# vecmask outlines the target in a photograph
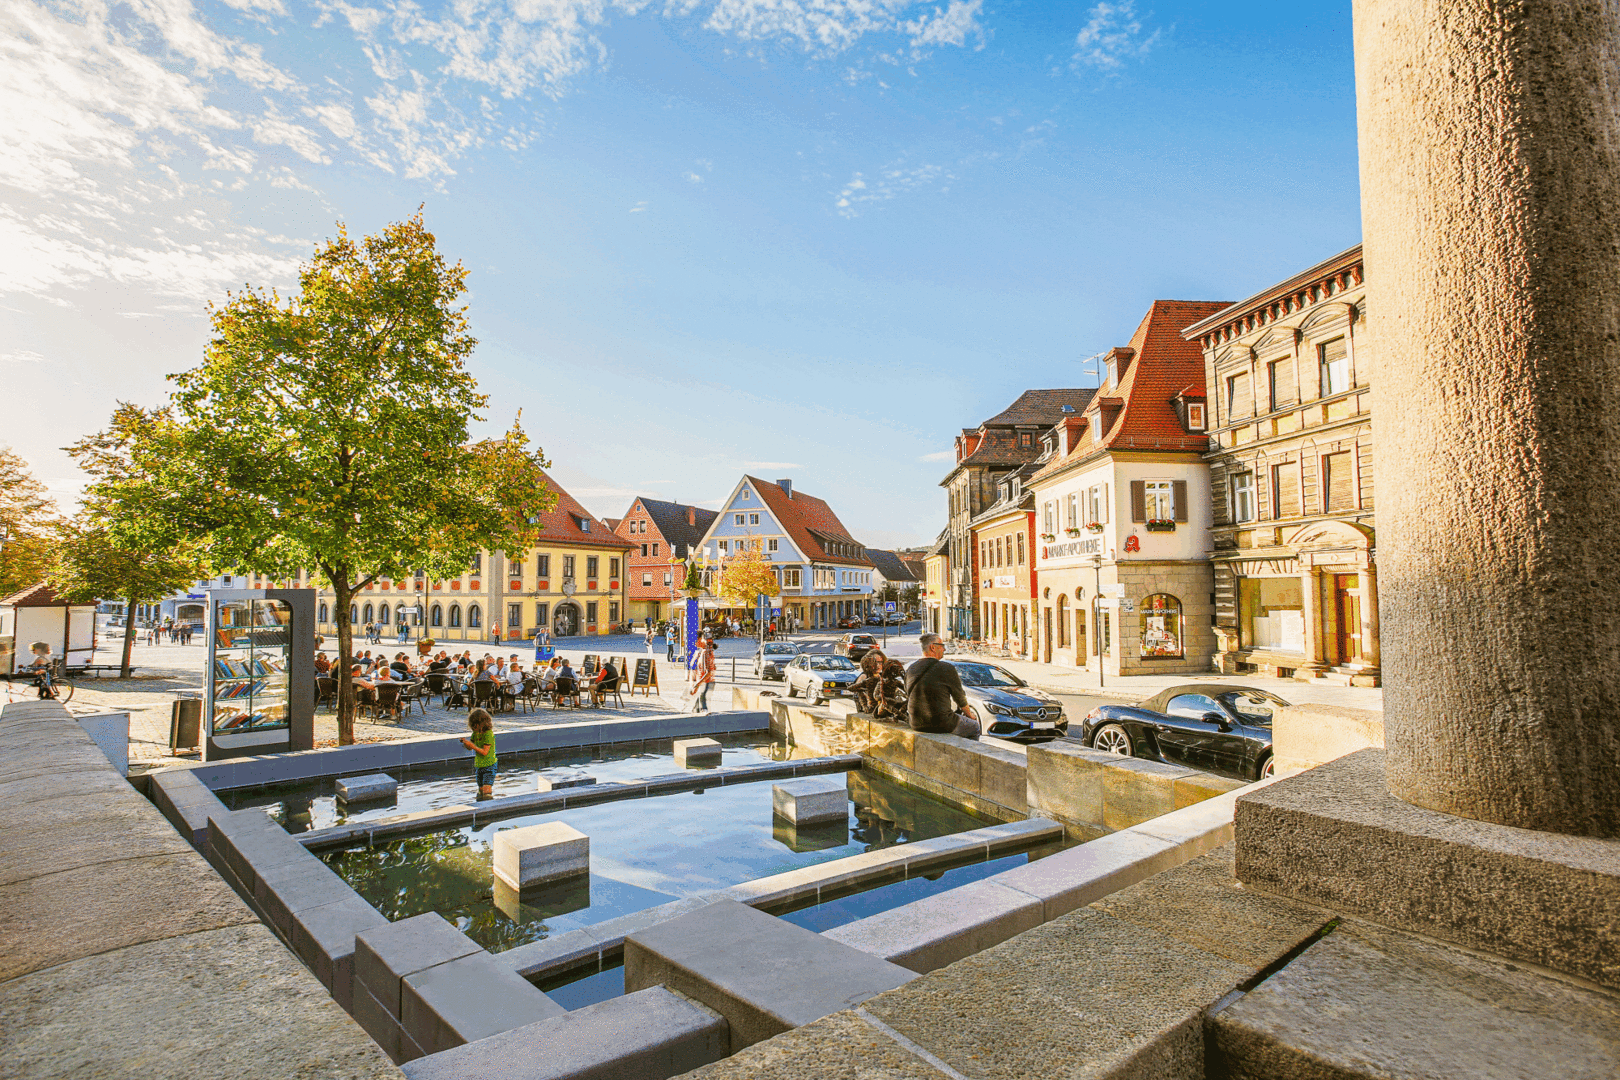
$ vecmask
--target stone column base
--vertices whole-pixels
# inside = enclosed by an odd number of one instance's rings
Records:
[[[1238,798],[1234,820],[1237,877],[1247,886],[1506,957],[1527,961],[1620,990],[1620,840],[1587,838],[1525,830],[1457,817],[1413,806],[1391,795],[1385,785],[1384,750],[1368,748]]]

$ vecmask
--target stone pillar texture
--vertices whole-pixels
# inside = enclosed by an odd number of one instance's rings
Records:
[[[1373,380],[1387,775],[1392,793],[1421,807],[1518,827],[1600,837],[1620,833],[1620,619],[1616,575],[1620,568],[1620,2],[1559,3],[1496,0],[1356,0],[1355,17],[1359,145],[1370,319],[1378,346]]]
[[[1302,668],[1312,674],[1326,670],[1324,634],[1325,630],[1322,607],[1323,603],[1320,571],[1309,566],[1301,573],[1301,585],[1304,627],[1304,651],[1307,661]]]
[[[1380,647],[1379,643],[1380,627],[1378,606],[1377,567],[1370,563],[1360,572],[1361,630],[1363,662],[1367,668],[1375,670],[1380,667]]]

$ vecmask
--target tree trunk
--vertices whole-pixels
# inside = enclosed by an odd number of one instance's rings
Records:
[[[136,600],[135,596],[129,596],[126,603],[126,620],[124,640],[122,654],[120,679],[129,679],[131,672],[131,662],[132,650],[135,638],[134,615]]]
[[[348,618],[354,590],[349,583],[348,566],[342,566],[334,577],[333,583],[339,656],[337,721],[339,746],[354,744],[354,690],[352,678],[352,638],[353,628]]]

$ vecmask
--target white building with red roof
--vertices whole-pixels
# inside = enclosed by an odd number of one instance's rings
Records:
[[[711,564],[751,549],[776,566],[784,616],[793,625],[810,629],[834,627],[841,618],[867,616],[875,589],[874,564],[825,501],[797,490],[789,478],[769,482],[745,475],[737,484],[698,545],[703,558]],[[705,608],[718,603],[706,598]]]
[[[1209,467],[1203,456],[1209,445],[1202,349],[1181,337],[1181,330],[1227,307],[1225,302],[1155,301],[1128,344],[1108,353],[1106,378],[1083,412],[1054,425],[1042,436],[1041,466],[1025,485],[1034,492],[1037,619],[1031,630],[1038,660],[1125,675],[1208,671],[1216,649],[1210,543]]]

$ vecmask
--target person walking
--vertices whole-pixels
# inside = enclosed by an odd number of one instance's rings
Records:
[[[649,617],[646,628],[645,635],[645,646],[646,652],[651,656],[654,652],[654,646],[655,636],[651,618]]]
[[[715,674],[714,644],[712,640],[706,638],[700,640],[696,648],[690,671],[693,682],[692,713],[701,713],[709,711],[707,700],[709,689],[713,682]]]
[[[969,739],[978,739],[981,733],[979,720],[969,704],[956,668],[944,661],[944,642],[937,634],[921,635],[923,657],[906,670],[905,687],[909,725],[916,731],[950,734]]]

